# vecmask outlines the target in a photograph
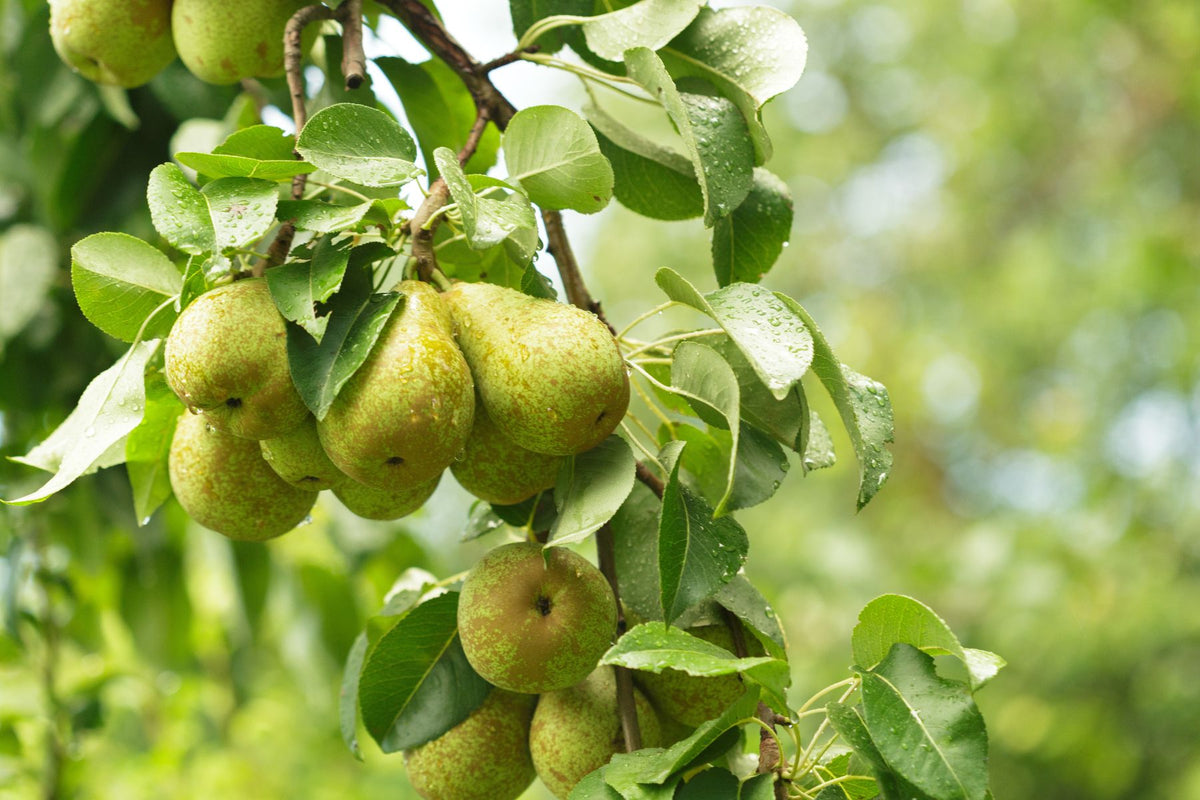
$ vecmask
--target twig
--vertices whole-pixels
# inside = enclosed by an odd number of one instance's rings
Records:
[[[543,210],[542,216],[549,240],[547,249],[554,258],[564,285],[568,301],[574,305],[597,314],[603,320],[599,305],[591,296],[583,280],[582,275],[566,234],[560,211]],[[609,325],[615,336],[616,331]]]
[[[494,70],[520,60],[526,55],[536,53],[541,50],[541,45],[533,45],[523,50],[515,50],[505,55],[499,57],[482,65],[482,72],[488,73]]]
[[[362,0],[345,0],[336,12],[336,17],[342,28],[343,34],[343,56],[341,68],[344,77],[346,90],[350,91],[359,88],[366,79],[367,62],[363,47],[362,14]]]
[[[774,725],[780,722],[781,718],[768,706],[760,701],[757,708],[756,715],[762,726],[760,733],[759,760],[757,770],[759,774],[771,772],[781,773],[775,779],[774,792],[777,800],[786,800],[787,794],[785,784],[781,781],[782,754],[778,737],[774,731]],[[731,634],[735,654],[739,659],[749,656],[744,629],[738,617],[727,609],[721,608],[722,617]]]
[[[665,486],[663,481],[655,475],[651,469],[639,460],[636,464],[636,477],[652,491],[661,500],[663,497]]]
[[[617,703],[626,752],[632,752],[641,748],[642,744],[640,728],[637,719],[636,704],[631,670],[617,665],[614,669],[616,679]],[[599,566],[602,573],[607,578],[616,601],[618,620],[618,634],[623,633],[626,627],[620,595],[615,562],[615,545],[613,533],[610,525],[606,523],[596,532],[596,541]]]

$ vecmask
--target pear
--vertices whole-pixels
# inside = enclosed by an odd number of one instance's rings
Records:
[[[440,474],[432,479],[397,491],[379,490],[349,479],[333,488],[334,493],[350,511],[362,518],[384,521],[397,519],[407,516],[422,507],[433,493],[440,480]]]
[[[202,412],[214,427],[244,438],[263,439],[278,436],[302,423],[309,413],[293,384],[287,356],[285,323],[275,306],[264,278],[255,278],[224,285],[202,295],[185,308],[173,326],[165,345],[165,372],[168,383],[182,402],[194,411]]]
[[[294,487],[279,477],[262,457],[258,443],[223,432],[212,426],[204,416],[185,413],[179,418],[169,452],[168,464],[170,482],[175,495],[187,513],[198,523],[232,539],[254,541],[266,540],[290,531],[308,515],[317,497],[316,493]]]
[[[624,751],[624,738],[618,711],[615,674],[612,667],[602,665],[576,686],[542,695],[533,716],[530,734],[530,748],[535,771],[546,787],[560,800],[566,800],[575,786],[584,776],[607,763],[616,753]],[[661,743],[660,724],[651,705],[641,692],[634,689],[635,708],[643,747],[658,747]]]
[[[694,676],[679,670],[665,669],[660,673],[641,671],[635,673],[635,678],[660,713],[687,726],[695,727],[718,716],[744,694],[746,688],[738,675]],[[692,627],[688,633],[732,652],[735,648],[731,629],[723,624]],[[750,656],[760,656],[765,653],[761,643],[751,635],[744,635]]]
[[[486,411],[495,424],[518,445],[541,454],[568,455],[588,450],[606,438],[618,426],[628,407],[630,388],[626,367],[611,332],[597,316],[575,307],[485,283],[458,283],[444,294],[457,324],[458,342],[470,366]]]
[[[616,628],[616,604],[612,590],[603,574],[582,556],[562,547],[543,548],[539,543],[521,542],[500,546],[482,557],[465,580],[460,595],[457,618],[461,643],[469,663],[486,680],[496,686],[523,693],[538,693],[570,687],[588,676],[611,643]]]
[[[296,427],[278,436],[259,441],[263,457],[275,472],[289,484],[313,492],[335,488],[350,479],[331,462],[321,445],[317,432],[315,417],[310,415]]]
[[[170,0],[50,0],[50,33],[53,46],[65,63],[93,82],[131,88],[146,83],[171,62],[176,54],[172,38]]]
[[[439,475],[463,448],[472,427],[475,397],[470,371],[453,338],[451,317],[439,294],[430,285],[416,281],[403,281],[398,288],[406,296],[388,320],[370,355],[338,394],[318,426],[319,438],[332,461],[341,471],[367,486],[392,492],[406,491]]]
[[[228,2],[224,0],[175,0],[172,10],[172,23],[175,45],[183,62],[196,77],[213,84],[231,84],[246,78],[279,76],[283,71],[283,40],[286,23],[297,10],[309,4],[308,0],[243,0],[239,2]]]
[[[563,457],[533,452],[516,444],[493,423],[477,397],[475,408],[474,424],[462,455],[451,464],[451,471],[460,485],[473,495],[487,502],[502,505],[518,503],[554,486]]]
[[[421,797],[431,800],[516,800],[535,778],[528,742],[530,723],[536,697],[493,689],[483,703],[462,722],[436,739],[404,753],[409,780]]]

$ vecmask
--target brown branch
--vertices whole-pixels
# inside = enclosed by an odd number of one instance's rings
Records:
[[[637,718],[635,697],[631,671],[625,667],[615,666],[614,670],[616,679],[617,703],[626,752],[632,752],[641,748],[642,744],[640,729]],[[596,532],[596,540],[598,559],[601,572],[607,578],[616,600],[618,619],[618,634],[623,633],[626,628],[626,623],[621,602],[615,560],[615,545],[614,536],[610,525],[606,523]]]
[[[636,478],[653,491],[660,501],[663,497],[665,488],[664,483],[653,471],[639,460],[636,464]]]
[[[786,786],[781,779],[783,762],[778,739],[764,726],[760,731],[759,758],[757,770],[759,774],[774,772],[778,773],[774,785],[774,792],[777,800],[787,800]],[[726,608],[721,608],[722,619],[730,631],[735,655],[739,658],[746,658],[749,654],[746,642],[745,631],[738,617]],[[756,717],[766,725],[772,728],[777,724],[788,721],[774,712],[770,707],[760,701],[757,706]]]
[[[489,73],[494,70],[520,60],[524,55],[538,52],[542,47],[535,44],[524,50],[517,50],[504,55],[483,64],[481,68],[484,73]]]
[[[345,0],[335,13],[336,18],[342,27],[343,35],[343,55],[341,70],[344,77],[346,91],[352,91],[362,85],[366,78],[367,61],[363,48],[362,9],[362,0]]]
[[[563,223],[560,211],[542,210],[542,216],[549,240],[547,249],[554,258],[564,285],[568,301],[580,308],[600,314],[599,304],[594,301],[585,285],[576,259],[570,246]]]

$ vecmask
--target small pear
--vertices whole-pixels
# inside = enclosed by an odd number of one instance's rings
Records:
[[[627,371],[613,335],[599,317],[575,307],[487,283],[459,283],[443,294],[456,321],[458,341],[474,376],[483,405],[494,423],[518,445],[542,454],[569,455],[588,450],[603,441],[621,422],[629,403],[630,389]]]
[[[554,486],[563,457],[538,453],[522,447],[511,440],[493,423],[477,397],[473,427],[461,456],[451,463],[451,471],[460,485],[473,495],[487,502],[502,505],[518,503]]]
[[[612,667],[600,666],[578,685],[542,695],[533,716],[530,734],[530,750],[537,775],[558,800],[566,800],[575,786],[584,776],[607,763],[617,752],[624,752],[624,738],[618,711],[615,674]],[[635,688],[634,697],[637,719],[643,747],[658,747],[661,743],[660,725],[652,706],[643,694]]]
[[[263,459],[257,442],[237,437],[214,428],[204,416],[185,413],[179,418],[169,452],[168,464],[170,482],[175,495],[187,513],[197,522],[232,539],[254,541],[266,540],[290,531],[308,515],[317,497],[317,493],[297,488],[283,481]]]
[[[202,295],[185,308],[173,326],[165,345],[165,372],[168,383],[182,402],[194,411],[200,411],[214,427],[244,438],[259,439],[276,437],[300,424],[309,413],[292,382],[287,354],[285,324],[272,299],[264,278],[253,278],[221,286]]]
[[[406,491],[439,475],[462,449],[473,425],[475,395],[469,369],[453,338],[451,318],[439,294],[430,285],[416,281],[403,281],[398,288],[406,297],[392,314],[368,357],[340,392],[317,427],[320,439],[331,460],[340,470],[366,486],[392,492]]]
[[[440,474],[430,480],[394,491],[376,489],[349,479],[334,488],[333,492],[351,512],[362,518],[383,521],[395,520],[407,516],[422,507],[434,492],[440,480]]]
[[[418,793],[428,800],[516,800],[535,778],[528,743],[530,724],[536,697],[493,689],[483,703],[462,722],[435,740],[405,752],[405,763],[410,781]]]
[[[176,54],[172,38],[170,0],[50,0],[50,33],[53,46],[65,63],[93,82],[130,88],[146,83],[171,62]]]
[[[317,432],[315,417],[309,415],[303,422],[279,436],[261,440],[259,443],[263,457],[275,472],[289,484],[313,492],[335,488],[350,479],[331,462],[321,445]]]
[[[196,77],[213,84],[231,84],[246,78],[279,76],[283,71],[283,40],[286,23],[296,11],[308,4],[308,0],[242,0],[236,3],[223,0],[173,0],[172,17],[175,45],[183,62]]]

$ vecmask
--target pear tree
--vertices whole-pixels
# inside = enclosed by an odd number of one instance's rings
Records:
[[[339,728],[351,754],[361,757],[360,729],[385,753],[403,753],[416,791],[432,800],[514,800],[536,779],[559,799],[679,797],[978,800],[989,799],[986,726],[973,696],[1005,664],[998,655],[964,647],[946,623],[918,599],[886,594],[867,604],[852,632],[849,675],[826,688],[793,685],[783,624],[752,581],[751,538],[736,512],[771,501],[786,481],[833,464],[830,424],[809,402],[811,392],[827,393],[859,466],[858,509],[875,499],[891,472],[892,406],[885,385],[841,362],[809,311],[771,286],[771,271],[787,242],[794,215],[788,185],[768,167],[775,146],[764,123],[763,106],[800,79],[808,44],[797,20],[766,5],[710,6],[700,0],[510,0],[514,48],[484,61],[454,39],[454,22],[425,0],[209,2],[142,3],[53,1],[50,33],[63,59],[91,80],[128,86],[147,81],[177,53],[194,81],[242,85],[254,99],[208,147],[184,146],[149,174],[146,197],[157,239],[107,231],[82,238],[72,249],[71,282],[82,314],[130,349],[86,388],[73,414],[22,462],[52,473],[41,487],[5,503],[37,504],[95,470],[127,462],[138,519],[147,519],[173,496],[196,523],[235,540],[293,538],[324,490],[366,520],[394,520],[417,512],[447,479],[479,498],[460,512],[462,539],[487,538],[491,549],[464,575],[405,572],[355,642],[345,668]],[[568,215],[600,213],[614,202],[653,221],[693,220],[711,241],[711,276],[696,284],[671,265],[645,264],[635,251],[613,269],[657,296],[629,319],[612,318],[588,286],[568,234]],[[517,109],[492,76],[517,61],[578,76],[589,98],[580,109],[546,101]],[[365,57],[364,35],[384,36],[398,23],[428,52],[426,61]],[[291,109],[287,129],[263,122],[270,103]],[[312,94],[305,70],[323,70],[326,86]],[[679,326],[664,335],[644,333],[653,319]],[[400,98],[402,110],[377,98],[385,84]],[[960,662],[955,678],[941,674],[937,658]]]

